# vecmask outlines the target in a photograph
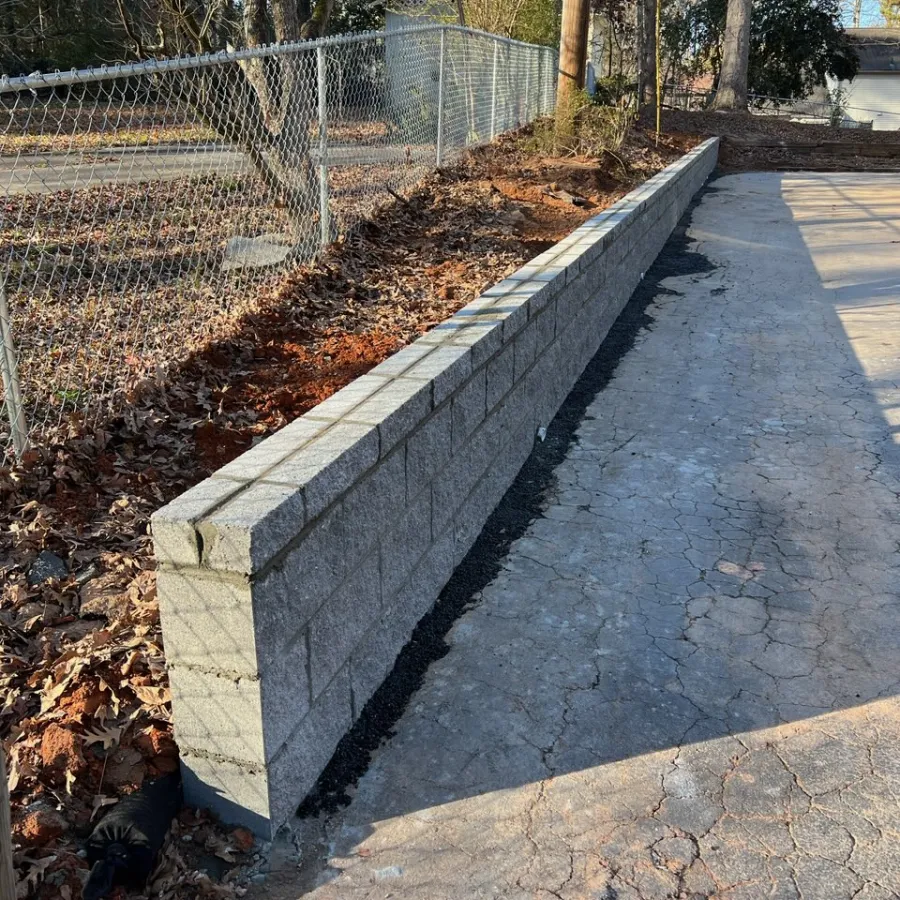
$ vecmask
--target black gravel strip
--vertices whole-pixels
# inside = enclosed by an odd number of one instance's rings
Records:
[[[445,637],[459,617],[473,605],[473,596],[487,586],[498,574],[511,545],[543,511],[548,495],[555,486],[555,469],[565,459],[589,405],[611,380],[621,359],[632,349],[641,330],[652,327],[653,318],[646,309],[663,289],[660,282],[667,277],[705,274],[716,268],[705,256],[691,249],[686,233],[693,211],[705,193],[716,190],[711,187],[699,191],[665,245],[551,423],[543,442],[537,442],[525,464],[491,516],[474,544],[441,593],[434,607],[421,619],[385,681],[367,703],[355,725],[339,743],[332,758],[298,812],[298,817],[307,818],[334,811],[350,802],[348,791],[367,770],[372,754],[393,732],[393,727],[420,686],[431,663],[450,652]]]

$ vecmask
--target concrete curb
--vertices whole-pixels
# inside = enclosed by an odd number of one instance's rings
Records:
[[[551,420],[696,193],[716,165],[718,141],[705,142],[415,342],[168,505],[153,517],[163,631],[172,687],[176,735],[181,750],[187,801],[269,837],[292,814],[392,665],[419,620],[432,605],[530,453],[536,431]]]

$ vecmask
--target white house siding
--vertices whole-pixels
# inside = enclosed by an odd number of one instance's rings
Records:
[[[846,92],[845,108],[848,117],[860,122],[872,121],[874,130],[900,130],[900,73],[884,72],[886,73],[861,73],[851,82],[844,82],[840,85]]]

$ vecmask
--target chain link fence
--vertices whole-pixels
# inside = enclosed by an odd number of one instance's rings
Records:
[[[749,98],[749,112],[754,115],[782,118],[802,124],[813,124],[844,128],[871,130],[875,119],[890,114],[885,111],[856,106],[848,101],[847,97],[835,94],[828,100],[782,98],[752,94]],[[701,111],[709,109],[716,95],[715,89],[699,90],[689,86],[665,85],[663,92],[663,105],[670,108],[691,111]]]
[[[5,186],[0,222],[0,365],[5,413],[0,428],[0,451],[20,458],[30,444],[51,442],[120,410],[146,378],[164,378],[166,369],[227,329],[241,314],[275,299],[286,271],[313,258],[323,247],[468,148],[552,111],[557,67],[554,51],[455,26],[438,25],[188,58],[160,60],[105,69],[0,80],[0,178]]]

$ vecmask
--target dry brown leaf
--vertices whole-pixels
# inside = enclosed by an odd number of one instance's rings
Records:
[[[92,807],[91,820],[93,821],[99,811],[104,807],[116,804],[119,798],[99,795],[96,795],[93,801]]]
[[[154,707],[158,707],[170,703],[171,699],[171,692],[167,686],[155,687],[140,685],[131,685],[132,689],[139,700],[148,705]]]
[[[37,860],[26,857],[21,858],[20,865],[25,864],[26,868],[24,876],[16,884],[17,898],[23,899],[41,883],[45,873],[58,858],[54,855]]]
[[[84,738],[85,745],[90,745],[99,742],[104,750],[109,750],[118,746],[122,734],[126,726],[114,725],[107,727],[103,727],[86,730]]]
[[[207,838],[204,844],[204,849],[227,862],[232,863],[236,861],[234,856],[235,848],[231,846],[229,842],[215,833],[211,833]]]

